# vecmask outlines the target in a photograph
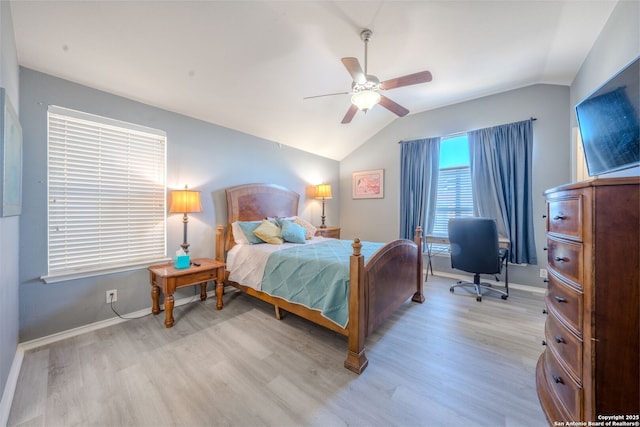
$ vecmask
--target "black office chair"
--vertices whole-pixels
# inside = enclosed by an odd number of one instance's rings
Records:
[[[499,249],[499,239],[495,219],[475,217],[449,219],[448,230],[450,246],[451,264],[452,268],[474,273],[473,281],[459,281],[449,288],[452,293],[456,287],[466,287],[473,286],[475,289],[477,302],[482,300],[482,289],[490,290],[501,294],[501,298],[505,300],[509,297],[508,284],[508,269],[505,275],[505,285],[504,290],[495,288],[489,283],[480,281],[480,274],[487,274],[494,275],[495,279],[499,281],[497,275],[501,273],[503,263],[507,265],[508,249]]]

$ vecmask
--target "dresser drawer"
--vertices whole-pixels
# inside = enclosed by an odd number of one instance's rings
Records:
[[[567,370],[571,372],[577,381],[582,381],[582,341],[566,328],[555,316],[552,311],[548,317],[545,324],[545,336],[546,344],[555,354]]]
[[[551,391],[557,398],[557,403],[563,407],[573,420],[582,420],[581,408],[582,406],[582,387],[576,383],[558,362],[552,352],[548,350],[545,353],[545,372],[547,382]]]
[[[583,298],[582,294],[565,284],[551,272],[548,276],[548,288],[545,299],[549,311],[552,312],[580,337],[582,337],[583,305]]]
[[[578,196],[564,198],[552,199],[547,202],[547,231],[550,234],[575,240],[582,241],[582,198]]]
[[[579,243],[563,242],[550,238],[547,240],[548,258],[548,266],[555,270],[567,279],[573,282],[577,286],[581,287],[584,279],[583,252],[583,246]]]

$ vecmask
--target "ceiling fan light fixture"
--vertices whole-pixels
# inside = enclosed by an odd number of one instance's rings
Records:
[[[375,105],[379,103],[381,97],[379,93],[373,90],[362,90],[354,93],[351,99],[352,104],[356,105],[360,111],[367,111]]]

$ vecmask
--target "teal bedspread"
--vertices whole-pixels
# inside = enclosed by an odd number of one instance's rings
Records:
[[[349,270],[349,259],[353,252],[352,241],[331,239],[323,242],[312,244],[302,244],[275,252],[270,255],[265,268],[261,290],[275,296],[319,310],[322,315],[342,327],[346,326],[348,322]],[[363,246],[361,252],[366,261],[379,249],[384,245],[383,243],[361,242]]]

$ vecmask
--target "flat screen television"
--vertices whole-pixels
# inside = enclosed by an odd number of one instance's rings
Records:
[[[640,57],[633,61],[576,106],[576,113],[589,175],[594,176],[635,166],[640,164]]]

